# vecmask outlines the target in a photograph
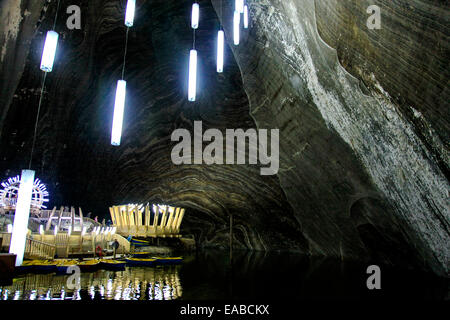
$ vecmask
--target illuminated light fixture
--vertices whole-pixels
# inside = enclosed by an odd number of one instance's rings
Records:
[[[54,232],[55,237],[58,233],[58,226],[55,226],[54,231]]]
[[[12,233],[13,227],[13,225],[12,224],[8,224],[7,227],[7,231],[8,233]]]
[[[125,24],[127,27],[131,27],[133,26],[135,14],[136,0],[128,0],[127,4],[125,20]]]
[[[51,72],[53,68],[58,41],[59,36],[57,32],[53,31],[48,31],[47,33],[42,56],[40,69],[45,72]]]
[[[191,28],[196,29],[199,27],[199,16],[200,12],[199,9],[199,5],[198,3],[194,3],[192,7]]]
[[[244,28],[247,29],[248,29],[249,20],[249,16],[248,7],[246,4],[244,7]]]
[[[16,266],[20,266],[22,265],[26,242],[26,238],[28,230],[28,225],[32,196],[32,191],[33,189],[35,172],[31,170],[23,170],[22,172],[20,185],[18,193],[18,197],[15,214],[13,226],[9,253],[16,254]]]
[[[189,74],[189,79],[188,96],[188,100],[192,102],[196,100],[197,72],[197,51],[194,49],[190,51]]]
[[[244,12],[244,0],[235,0],[235,11],[236,11],[241,14],[242,13]]]
[[[39,231],[40,235],[43,235],[44,233],[44,226],[42,225],[39,226]]]
[[[223,72],[224,58],[224,32],[223,30],[219,30],[218,32],[218,36],[217,55],[217,71],[218,73],[222,73]]]
[[[233,21],[234,31],[234,45],[239,45],[240,41],[240,14],[238,11],[234,11],[234,17]]]
[[[119,146],[121,143],[123,120],[125,104],[126,96],[126,81],[120,79],[117,83],[114,111],[113,126],[112,130],[111,143],[114,146]]]

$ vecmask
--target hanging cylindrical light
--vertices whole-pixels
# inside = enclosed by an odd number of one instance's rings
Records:
[[[234,27],[233,26],[234,33],[233,31],[234,37],[234,45],[239,45],[240,41],[240,14],[238,11],[234,11],[233,25]]]
[[[51,72],[53,68],[58,41],[59,36],[57,32],[53,31],[48,31],[47,33],[42,56],[40,69],[45,72]]]
[[[244,7],[244,28],[246,29],[248,28],[249,20],[249,16],[248,7],[246,4]]]
[[[191,26],[193,29],[197,29],[199,25],[199,5],[198,3],[194,3],[192,7],[191,25]]]
[[[117,83],[114,111],[113,122],[112,132],[111,139],[111,144],[115,146],[119,146],[121,142],[122,129],[125,104],[126,96],[126,81],[120,79]]]
[[[219,30],[218,34],[217,51],[217,71],[218,73],[222,73],[223,72],[224,58],[224,32],[223,30]]]
[[[188,98],[188,100],[192,102],[196,100],[196,96],[197,76],[197,51],[194,49],[190,51],[189,74]]]
[[[126,9],[125,24],[128,27],[132,27],[134,23],[135,11],[136,4],[136,0],[128,0]]]
[[[20,266],[22,265],[26,242],[26,237],[28,230],[28,225],[34,180],[35,172],[31,170],[23,170],[22,172],[15,213],[9,252],[16,255],[16,266]]]
[[[244,11],[244,0],[235,0],[235,10],[239,13],[243,13]]]

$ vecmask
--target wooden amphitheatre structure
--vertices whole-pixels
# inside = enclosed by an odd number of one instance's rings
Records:
[[[134,237],[151,238],[167,238],[180,238],[180,227],[185,213],[185,209],[177,207],[173,207],[165,205],[144,205],[130,204],[128,205],[114,206],[110,208],[110,212],[112,221],[117,230],[116,232],[121,235],[126,237],[130,235]]]

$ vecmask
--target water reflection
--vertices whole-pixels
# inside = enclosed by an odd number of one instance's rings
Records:
[[[15,278],[12,285],[0,287],[0,300],[93,300],[97,299],[116,300],[170,300],[179,299],[182,295],[182,290],[179,275],[179,270],[180,266],[164,266],[166,267],[146,268],[126,268],[125,271],[107,271],[103,270],[92,273],[82,273],[80,281],[80,290],[71,290],[67,288],[67,281],[69,276],[53,274],[27,274],[18,278]]]
[[[93,273],[81,273],[80,290],[68,290],[66,284],[68,276],[52,274],[30,274],[14,279],[13,285],[0,287],[0,300],[95,300],[99,299],[116,300],[171,300],[175,299],[192,300],[255,299],[268,300],[349,299],[353,300],[394,299],[435,299],[439,300],[450,299],[450,280],[439,278],[433,275],[417,271],[391,268],[387,266],[380,266],[382,271],[382,290],[368,290],[366,285],[367,275],[366,271],[368,264],[331,259],[308,257],[296,254],[253,252],[235,252],[232,266],[227,252],[217,252],[209,250],[192,256],[185,256],[183,265],[151,268],[128,268],[124,271],[100,271]]]

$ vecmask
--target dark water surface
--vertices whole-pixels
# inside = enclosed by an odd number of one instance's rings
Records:
[[[275,300],[320,299],[424,299],[450,300],[449,287],[450,281],[430,274],[389,268],[381,266],[381,290],[368,290],[366,284],[367,276],[366,271],[367,265],[328,259],[310,258],[295,254],[275,253],[235,252],[232,268],[226,252],[207,251],[190,256],[185,256],[184,264],[179,266],[165,266],[142,268],[127,268],[118,272],[102,270],[91,273],[81,273],[81,290],[71,290],[67,288],[68,275],[44,274],[28,274],[16,277],[12,285],[0,286],[0,300],[85,300],[97,299],[120,300],[164,300],[183,299],[187,300],[252,299]]]

